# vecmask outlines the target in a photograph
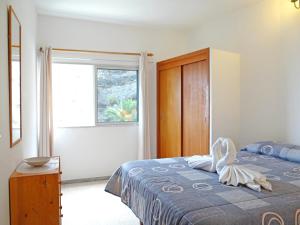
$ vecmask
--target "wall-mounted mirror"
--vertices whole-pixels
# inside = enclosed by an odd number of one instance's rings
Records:
[[[9,104],[10,116],[9,120],[10,124],[10,147],[14,146],[20,142],[22,137],[22,132],[21,105],[21,48],[22,50],[21,43],[21,25],[19,20],[16,14],[11,6],[8,9],[8,46],[9,80]]]

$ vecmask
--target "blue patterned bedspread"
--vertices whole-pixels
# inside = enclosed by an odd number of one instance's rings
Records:
[[[239,153],[236,163],[245,165],[247,167],[265,174],[271,182],[273,187],[273,192],[263,191],[261,193],[253,191],[245,187],[232,187],[223,185],[218,182],[218,175],[213,173],[206,172],[189,168],[183,158],[178,158],[136,161],[125,163],[118,169],[110,179],[106,187],[106,191],[113,194],[121,197],[122,202],[126,204],[145,225],[300,225],[300,164],[287,161],[277,158],[243,151]]]

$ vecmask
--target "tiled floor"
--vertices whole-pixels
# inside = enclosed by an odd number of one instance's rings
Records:
[[[95,182],[84,183],[74,184],[66,184],[62,186],[63,198],[62,196],[63,214],[62,225],[140,225],[138,220],[128,207],[121,203],[120,198],[114,196],[103,191],[107,181],[99,181]]]

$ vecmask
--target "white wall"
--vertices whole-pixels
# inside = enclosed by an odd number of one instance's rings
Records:
[[[13,171],[18,163],[24,158],[36,155],[37,151],[36,126],[36,100],[35,91],[36,49],[36,13],[33,1],[29,0],[21,1],[14,0],[10,1],[4,0],[0,0],[0,7],[0,71],[0,107],[1,111],[0,116],[0,133],[2,137],[0,140],[0,166],[1,164],[0,174],[0,225],[9,225],[9,203],[8,180],[10,175]],[[9,114],[8,75],[8,64],[7,29],[7,7],[10,3],[12,5],[22,24],[22,86],[23,138],[22,142],[12,149],[9,148]]]
[[[49,45],[55,47],[69,48],[86,49],[123,52],[134,52],[147,51],[155,53],[154,59],[157,60],[168,58],[186,51],[186,38],[185,32],[172,30],[150,28],[142,27],[111,24],[73,19],[62,18],[49,16],[38,16],[38,43],[42,45]]]
[[[38,16],[38,43],[41,45],[48,45],[54,47],[84,49],[131,52],[149,51],[154,53],[154,61],[168,58],[183,53],[186,49],[186,38],[183,32],[130,26],[118,25],[87,21],[46,16]],[[63,179],[65,180],[95,177],[108,176],[124,162],[137,159],[137,142],[138,128],[135,124],[130,126],[82,128],[60,128],[55,130],[54,141],[54,148],[55,154],[60,155],[62,159]],[[156,152],[156,137],[155,133],[156,127],[156,84],[156,75],[154,72],[151,85],[151,116],[152,144],[153,152]]]
[[[210,107],[211,145],[220,137],[230,137],[238,147],[239,146],[240,128],[240,54],[214,49],[210,49]]]
[[[218,18],[203,25],[193,31],[189,35],[189,50],[194,50],[209,47],[240,53],[241,59],[241,116],[240,141],[241,145],[261,140],[280,140],[284,139],[285,133],[285,104],[284,94],[285,86],[283,82],[285,76],[280,71],[280,49],[279,45],[280,41],[280,0],[271,1],[264,0],[252,5],[247,8],[235,12],[222,18]],[[285,1],[286,5],[292,3]]]
[[[282,73],[286,82],[286,105],[284,105],[286,109],[286,138],[287,142],[296,144],[300,145],[300,28],[299,24],[300,18],[300,10],[296,10],[292,4],[286,4],[286,2],[282,0],[281,5],[281,41],[280,45],[281,49],[281,61],[279,62],[282,67]]]

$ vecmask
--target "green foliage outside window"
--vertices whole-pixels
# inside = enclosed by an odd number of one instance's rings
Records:
[[[109,106],[105,109],[104,114],[108,121],[121,122],[126,122],[137,121],[137,112],[136,107],[137,109],[137,101],[133,99],[127,99],[125,100],[121,100],[112,106]]]

